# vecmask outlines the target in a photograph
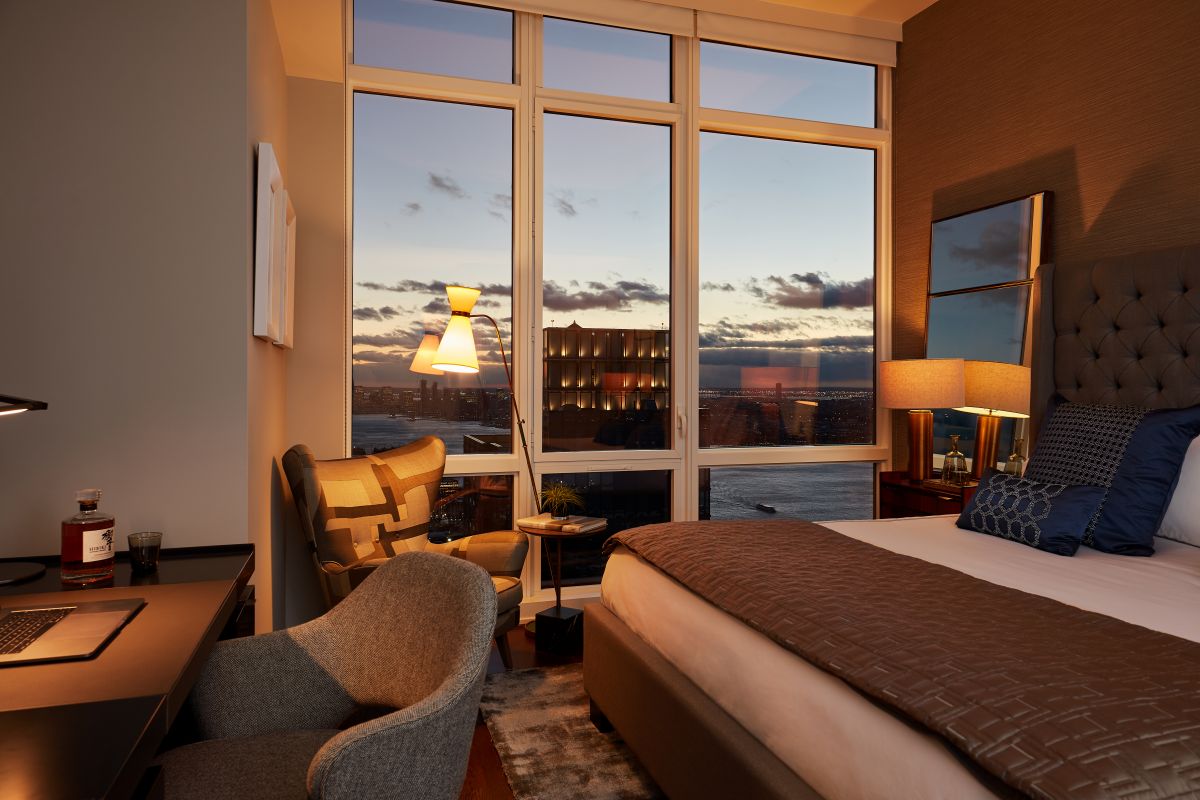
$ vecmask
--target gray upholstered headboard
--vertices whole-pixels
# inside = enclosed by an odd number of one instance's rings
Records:
[[[1164,408],[1200,405],[1200,245],[1141,253],[1078,264],[1045,265],[1037,271],[1033,300],[1033,362],[1030,441],[1034,443],[1048,402],[1057,393],[1072,401]]]

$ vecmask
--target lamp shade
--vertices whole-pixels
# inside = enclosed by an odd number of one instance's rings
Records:
[[[423,374],[442,375],[445,371],[432,367],[433,363],[440,341],[440,337],[427,331],[424,334],[418,349],[410,366],[410,371]]]
[[[951,406],[958,410],[983,415],[1019,418],[1028,417],[1030,406],[1031,370],[1025,366],[999,362],[966,360],[965,365],[965,400],[961,405]]]
[[[880,362],[880,403],[883,407],[898,409],[929,409],[955,407],[966,403],[964,384],[964,361],[960,359],[912,359]]]
[[[479,368],[470,315],[481,290],[467,287],[453,285],[445,287],[451,309],[451,316],[431,364],[431,368],[456,373],[477,373]]]
[[[44,410],[48,408],[48,404],[46,402],[27,399],[19,397],[0,394],[0,416],[16,415],[28,411]]]

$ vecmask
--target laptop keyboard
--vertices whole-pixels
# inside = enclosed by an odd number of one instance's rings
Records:
[[[0,655],[10,655],[20,653],[55,624],[63,619],[72,611],[73,607],[11,612],[0,624]]]

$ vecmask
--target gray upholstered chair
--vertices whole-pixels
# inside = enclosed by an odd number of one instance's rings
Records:
[[[522,594],[520,576],[529,546],[525,534],[512,530],[483,533],[440,544],[427,540],[431,513],[436,508],[438,491],[445,464],[445,445],[439,438],[424,437],[408,445],[372,455],[345,459],[317,461],[308,447],[298,444],[283,456],[283,466],[330,608],[345,597],[377,566],[398,553],[419,550],[444,552],[481,565],[492,577],[499,605],[494,637],[505,665],[511,668],[511,658],[505,634],[518,624]]]
[[[161,757],[166,797],[172,800],[220,800],[224,798],[347,800],[361,798],[453,799],[459,796],[465,774],[495,620],[496,594],[484,570],[466,561],[432,553],[406,553],[378,567],[347,599],[321,617],[291,629],[218,643],[204,667],[190,698],[203,741],[168,751]],[[399,709],[342,730],[338,726],[361,707]]]

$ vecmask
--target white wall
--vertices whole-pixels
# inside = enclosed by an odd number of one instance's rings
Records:
[[[100,3],[42,0],[0,3],[0,156],[4,165],[0,196],[0,391],[49,401],[50,410],[0,419],[0,556],[57,553],[60,519],[73,511],[73,490],[94,485],[106,491],[101,507],[117,516],[120,531],[163,529],[168,547],[248,540],[248,376],[246,45],[246,9],[242,4],[189,0],[128,0]]]
[[[217,3],[206,0],[11,3],[0,1],[0,67],[10,79],[0,86],[0,144],[4,181],[0,188],[0,391],[47,400],[50,410],[0,419],[0,557],[56,553],[60,519],[73,511],[73,490],[97,485],[106,491],[102,507],[118,516],[118,530],[161,529],[168,547],[255,542],[259,631],[306,619],[320,611],[318,590],[277,463],[289,445],[304,441],[323,458],[342,456],[345,412],[345,140],[343,84],[287,77],[269,0]],[[252,337],[255,143],[272,142],[298,216],[295,351],[285,351]]]

